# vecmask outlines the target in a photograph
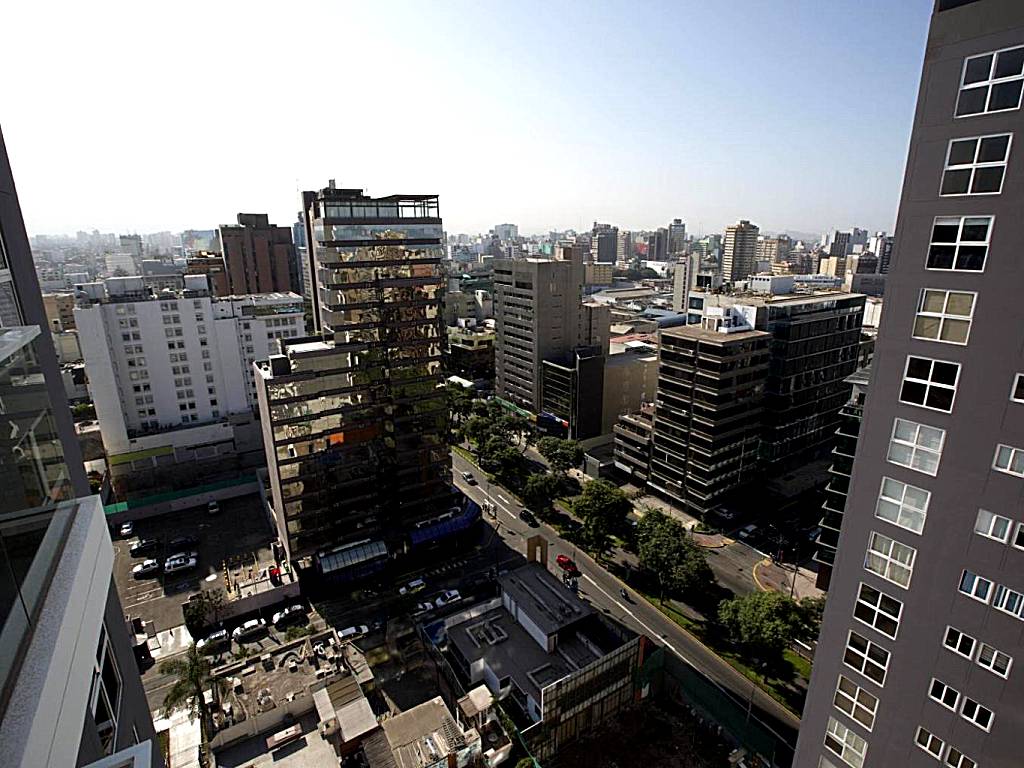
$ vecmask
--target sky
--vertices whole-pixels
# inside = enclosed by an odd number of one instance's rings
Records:
[[[596,220],[635,230],[662,226],[679,216],[693,233],[714,232],[743,217],[770,231],[816,232],[853,226],[891,231],[895,221],[932,0],[636,0],[632,2],[503,0],[236,2],[232,0],[162,2],[11,2],[3,13],[1,122],[29,232],[54,234],[94,228],[117,233],[210,228],[233,221],[237,212],[267,212],[278,225],[295,221],[300,189],[320,189],[333,177],[339,186],[364,188],[369,194],[437,193],[446,231],[476,233],[510,221],[526,233],[588,228]]]

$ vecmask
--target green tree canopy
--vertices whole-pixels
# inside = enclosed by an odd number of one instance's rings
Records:
[[[546,473],[536,473],[530,475],[519,495],[527,507],[542,516],[550,510],[557,495],[559,484],[555,477]]]
[[[684,528],[679,522],[657,510],[648,508],[638,526],[637,537],[640,564],[657,578],[662,593],[702,595],[701,591],[714,582],[714,576],[707,563],[704,551],[687,536]]]
[[[166,712],[180,708],[186,708],[191,718],[198,718],[200,722],[202,740],[205,745],[211,734],[212,721],[204,695],[206,689],[213,687],[216,695],[220,683],[212,678],[210,661],[192,643],[184,654],[162,662],[158,670],[163,674],[173,676],[174,680],[163,701],[163,706]]]
[[[632,508],[632,504],[623,492],[605,480],[595,480],[585,484],[582,493],[572,501],[572,514],[582,521],[584,536],[596,552],[603,553],[608,547],[611,533],[623,525],[626,517]]]
[[[566,440],[549,436],[541,438],[537,441],[538,452],[542,455],[554,471],[563,474],[571,468],[579,466],[583,460],[583,450],[576,441]]]
[[[780,657],[783,651],[788,648],[799,634],[804,624],[802,612],[795,602],[782,593],[759,591],[723,602],[719,608],[718,620],[728,631],[732,640],[751,655],[764,661],[772,661]]]

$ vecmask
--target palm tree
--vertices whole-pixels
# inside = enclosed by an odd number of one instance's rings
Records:
[[[187,708],[191,718],[199,717],[203,746],[207,744],[212,728],[212,722],[210,712],[204,696],[206,688],[212,688],[218,693],[223,682],[212,677],[209,659],[197,649],[195,643],[191,643],[184,655],[163,662],[158,670],[164,674],[176,676],[176,680],[164,698],[163,707],[166,712],[183,707]]]

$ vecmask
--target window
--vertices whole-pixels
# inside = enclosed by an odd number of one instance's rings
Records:
[[[862,768],[868,746],[865,740],[834,718],[830,717],[824,741],[825,746],[850,766],[854,768]]]
[[[1006,542],[1009,534],[1012,521],[1002,516],[996,515],[984,509],[979,509],[974,529],[979,535],[993,539],[1002,543]]]
[[[111,754],[114,748],[122,687],[121,679],[105,627],[102,627],[93,672],[90,699],[92,712],[104,754]]]
[[[960,696],[959,692],[937,679],[933,678],[929,690],[929,697],[955,712]]]
[[[916,550],[891,538],[876,532],[871,532],[865,559],[865,569],[903,588],[908,588],[912,573]]]
[[[996,586],[992,603],[995,608],[1011,615],[1020,619],[1022,609],[1024,606],[1024,595],[1001,584]]]
[[[887,477],[883,477],[875,514],[879,518],[918,534],[922,532],[926,517],[930,496],[929,491]]]
[[[945,166],[942,177],[940,196],[947,196],[997,194],[1001,191],[1007,159],[1010,150],[1011,134],[997,134],[992,135],[951,140],[948,147]]]
[[[880,686],[884,684],[890,654],[887,650],[857,633],[850,630],[843,660],[845,664],[860,672]]]
[[[973,760],[967,757],[954,747],[950,746],[945,759],[945,764],[954,768],[977,768],[977,763]]]
[[[953,406],[960,369],[960,365],[956,363],[908,355],[900,396],[901,402],[950,413]]]
[[[979,650],[977,661],[978,665],[989,670],[1000,677],[1007,678],[1009,673],[1012,662],[1012,658],[1008,655],[987,644],[982,643]]]
[[[872,729],[879,699],[844,676],[840,675],[838,679],[837,687],[833,702],[836,707],[869,730]]]
[[[1018,523],[1013,539],[1011,543],[1015,548],[1024,549],[1024,523]]]
[[[964,701],[960,713],[963,718],[976,725],[983,730],[989,731],[993,719],[993,715],[992,711],[970,698],[964,696]]]
[[[988,603],[992,586],[992,582],[979,576],[968,570],[964,570],[959,585],[959,591],[968,596],[981,602]]]
[[[1024,449],[1015,448],[1000,443],[997,447],[993,464],[993,468],[1002,472],[1020,477],[1024,477]]]
[[[944,443],[945,430],[896,417],[887,455],[888,461],[932,476],[936,475]]]
[[[1024,403],[1024,374],[1019,373],[1016,374],[1011,392],[1011,400]]]
[[[919,727],[915,737],[915,742],[917,745],[936,758],[940,758],[945,745],[943,741],[922,727]]]
[[[948,626],[946,632],[943,643],[946,648],[966,658],[971,659],[977,641],[972,637],[963,633],[952,626]]]
[[[971,57],[965,59],[955,113],[956,117],[1019,109],[1021,101],[1021,93],[1024,82],[1024,47],[1018,47]]]
[[[921,289],[913,333],[914,338],[957,344],[967,344],[976,295],[970,292],[929,289]]]
[[[896,638],[900,618],[902,610],[902,602],[893,598],[866,584],[861,583],[854,611],[855,618],[892,639]]]

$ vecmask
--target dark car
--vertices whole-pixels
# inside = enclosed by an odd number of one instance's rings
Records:
[[[527,523],[531,527],[539,527],[539,522],[534,514],[530,510],[524,509],[519,513],[519,519]]]
[[[194,535],[183,535],[170,540],[167,546],[168,551],[177,552],[191,549],[199,544],[199,537]]]
[[[137,557],[155,551],[159,548],[160,543],[158,539],[149,538],[147,539],[140,539],[131,545],[129,550],[132,557]]]

